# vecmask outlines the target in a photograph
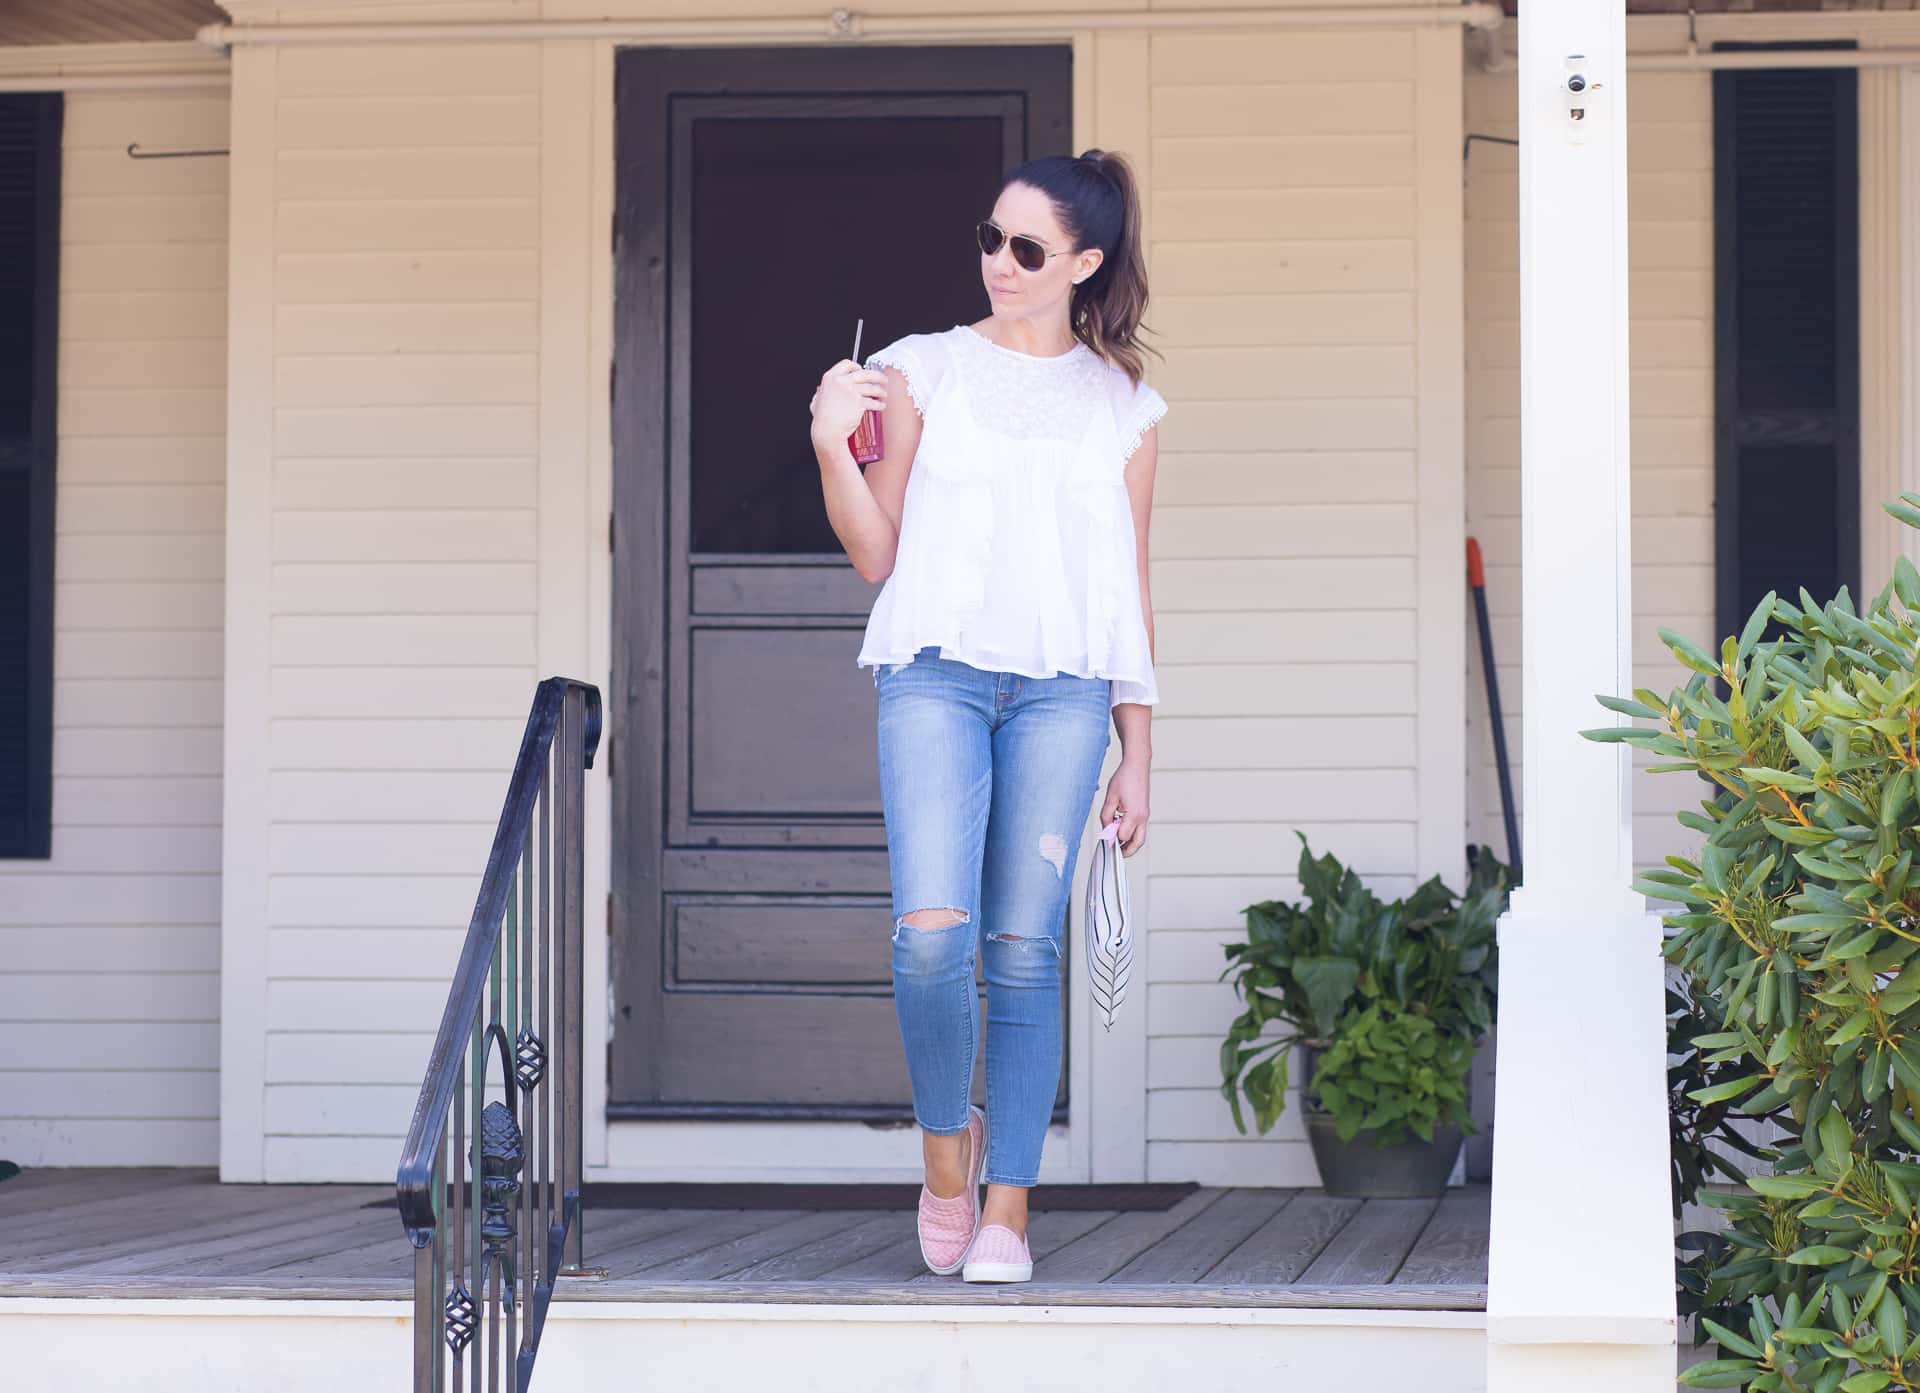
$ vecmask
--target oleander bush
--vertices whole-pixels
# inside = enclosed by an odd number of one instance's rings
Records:
[[[1823,606],[1802,590],[1797,605],[1770,594],[1715,656],[1665,629],[1660,636],[1693,676],[1663,699],[1647,689],[1601,703],[1649,724],[1585,732],[1591,739],[1632,743],[1661,757],[1656,770],[1693,772],[1711,782],[1712,794],[1680,820],[1703,837],[1697,852],[1644,875],[1635,888],[1680,906],[1666,917],[1665,953],[1716,1028],[1691,1040],[1702,1081],[1684,1093],[1714,1130],[1733,1118],[1772,1118],[1782,1136],[1756,1149],[1768,1172],[1743,1176],[1739,1193],[1700,1192],[1700,1199],[1725,1211],[1726,1229],[1691,1263],[1699,1290],[1681,1293],[1722,1356],[1685,1372],[1688,1386],[1849,1393],[1920,1389],[1920,1121],[1920,872],[1920,573],[1902,558],[1892,581],[1860,612],[1845,591]],[[1920,526],[1920,495],[1887,509],[1909,525]]]
[[[1711,996],[1697,989],[1692,978],[1675,973],[1667,988],[1668,1111],[1670,1127],[1672,1208],[1676,1222],[1709,1184],[1724,1180],[1743,1185],[1747,1170],[1742,1157],[1764,1162],[1769,1156],[1752,1138],[1758,1122],[1791,1121],[1784,1106],[1764,1115],[1735,1114],[1729,1100],[1700,1103],[1695,1095],[1711,1095],[1712,1087],[1749,1072],[1740,1060],[1723,1058],[1725,1052],[1699,1046],[1694,1041],[1721,1033],[1725,1028]],[[1725,1262],[1729,1244],[1717,1228],[1681,1231],[1676,1236],[1677,1310],[1690,1343],[1700,1344],[1712,1338],[1699,1321],[1703,1315],[1724,1324],[1737,1318],[1726,1300],[1727,1283],[1711,1276]]]

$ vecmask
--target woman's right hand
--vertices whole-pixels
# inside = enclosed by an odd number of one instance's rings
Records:
[[[889,396],[885,373],[877,369],[863,369],[851,359],[841,359],[824,373],[810,402],[813,438],[817,441],[845,441],[858,427],[867,410],[884,409]]]

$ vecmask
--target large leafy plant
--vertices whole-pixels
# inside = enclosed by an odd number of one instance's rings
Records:
[[[1470,1036],[1443,1033],[1429,1017],[1383,1000],[1352,1012],[1340,1022],[1334,1040],[1314,1064],[1310,1088],[1334,1119],[1340,1140],[1351,1141],[1366,1128],[1380,1147],[1403,1144],[1416,1135],[1431,1142],[1438,1123],[1475,1131],[1468,1112],[1466,1080],[1475,1048]]]
[[[1694,676],[1663,699],[1645,689],[1602,704],[1654,724],[1586,732],[1591,739],[1630,742],[1663,757],[1654,769],[1694,771],[1713,782],[1714,794],[1680,819],[1705,838],[1695,858],[1673,857],[1636,887],[1681,906],[1666,918],[1665,956],[1681,966],[1722,1027],[1694,1039],[1703,1066],[1734,1073],[1687,1092],[1693,1103],[1780,1121],[1789,1135],[1763,1150],[1772,1172],[1745,1177],[1745,1192],[1701,1196],[1726,1211],[1727,1227],[1697,1304],[1731,1318],[1700,1317],[1723,1357],[1692,1367],[1681,1380],[1692,1386],[1851,1393],[1920,1388],[1920,1214],[1920,1127],[1914,1116],[1920,1097],[1920,816],[1915,809],[1920,777],[1920,574],[1902,558],[1892,582],[1860,613],[1845,591],[1824,607],[1801,590],[1797,606],[1770,594],[1716,658],[1666,629],[1660,636]],[[1892,513],[1920,526],[1920,496]]]
[[[1298,870],[1302,902],[1269,900],[1246,906],[1247,939],[1225,946],[1225,970],[1245,1008],[1231,1024],[1221,1048],[1222,1087],[1238,1130],[1247,1132],[1240,1098],[1251,1104],[1258,1132],[1270,1131],[1284,1107],[1292,1046],[1303,1041],[1322,1048],[1336,1046],[1350,1023],[1378,1007],[1365,1028],[1371,1060],[1351,1050],[1333,1061],[1336,1083],[1347,1068],[1406,1074],[1423,1067],[1452,1071],[1493,1022],[1497,979],[1494,929],[1507,897],[1509,870],[1482,848],[1475,857],[1467,893],[1458,898],[1435,876],[1404,898],[1383,902],[1354,871],[1330,855],[1314,857],[1303,835]],[[1316,1069],[1315,1089],[1350,1138],[1378,1102],[1353,1088],[1325,1095],[1326,1059]],[[1431,1059],[1409,1055],[1419,1030],[1399,1021],[1405,1015],[1426,1021],[1434,1041],[1466,1041],[1468,1049],[1440,1048]],[[1433,1085],[1433,1098],[1452,1092],[1452,1076]],[[1459,1063],[1457,1081],[1464,1094],[1466,1065]],[[1404,1128],[1389,1126],[1391,1134],[1404,1138]]]

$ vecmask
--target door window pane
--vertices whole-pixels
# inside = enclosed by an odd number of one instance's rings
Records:
[[[834,553],[841,549],[826,518],[809,433],[808,401],[821,373],[852,350],[856,318],[866,319],[861,357],[902,335],[974,321],[987,311],[972,226],[990,212],[1002,172],[1004,123],[990,117],[784,117],[776,119],[708,118],[693,124],[689,249],[692,283],[689,444],[693,552]]]

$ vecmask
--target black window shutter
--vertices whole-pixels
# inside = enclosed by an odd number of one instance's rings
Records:
[[[1802,586],[1823,604],[1845,585],[1859,604],[1859,460],[1857,77],[1845,69],[1724,70],[1715,74],[1716,360],[1716,605],[1719,634],[1735,633],[1769,589],[1796,604]]]
[[[51,852],[51,821],[54,496],[61,100],[57,94],[0,94],[0,858],[47,858]]]

